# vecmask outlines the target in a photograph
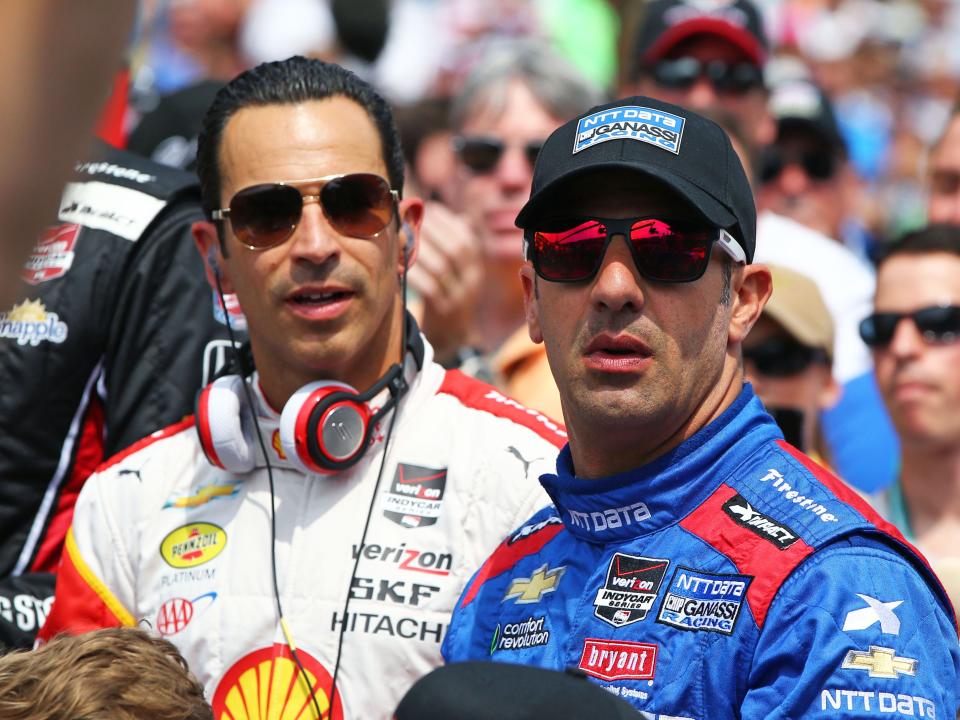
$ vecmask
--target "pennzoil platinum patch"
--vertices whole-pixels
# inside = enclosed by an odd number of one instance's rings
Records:
[[[603,142],[623,139],[641,141],[678,155],[685,121],[682,117],[663,111],[640,106],[622,106],[598,111],[579,120],[576,133],[573,154]]]

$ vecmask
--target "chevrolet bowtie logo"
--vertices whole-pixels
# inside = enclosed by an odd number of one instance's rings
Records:
[[[868,671],[869,677],[898,679],[900,675],[915,676],[918,662],[914,659],[896,656],[893,649],[870,645],[869,652],[849,650],[842,664],[842,668]]]
[[[565,570],[565,566],[548,570],[548,565],[544,564],[534,572],[530,578],[515,578],[511,583],[502,601],[514,599],[517,604],[526,604],[539,602],[544,594],[555,591]]]

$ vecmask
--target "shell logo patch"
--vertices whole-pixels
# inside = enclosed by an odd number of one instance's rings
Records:
[[[203,564],[211,560],[221,553],[225,547],[227,540],[227,536],[224,530],[218,526],[208,523],[192,523],[182,526],[169,533],[161,543],[160,552],[166,563],[175,568],[189,568]]]
[[[280,460],[288,460],[283,450],[279,431],[278,429],[273,431],[271,442],[273,448]]]
[[[266,720],[276,718],[303,720],[343,720],[343,711],[338,691],[332,707],[330,706],[331,676],[322,664],[300,647],[297,653],[306,673],[302,676],[287,645],[276,643],[271,646],[251,652],[234,663],[219,682],[212,701],[213,714],[216,720]],[[313,689],[322,717],[318,717],[308,689]]]

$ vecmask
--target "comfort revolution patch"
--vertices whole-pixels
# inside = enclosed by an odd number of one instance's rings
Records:
[[[678,154],[684,125],[684,118],[667,112],[640,106],[624,106],[598,111],[579,120],[575,137],[574,154],[593,146],[611,140],[636,140]]]

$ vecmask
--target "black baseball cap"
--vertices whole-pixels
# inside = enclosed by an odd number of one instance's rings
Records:
[[[647,66],[663,58],[678,44],[688,38],[699,35],[710,35],[723,38],[742,50],[754,65],[761,68],[767,59],[768,45],[761,15],[757,7],[748,0],[725,1],[721,0],[652,0],[648,5],[638,30],[634,47],[634,64],[639,67]]]
[[[588,718],[603,718],[607,720],[640,720],[643,716],[630,705],[580,675],[515,664],[474,661],[447,665],[433,670],[415,683],[402,699],[394,714],[396,720],[531,720],[558,720]]]
[[[756,210],[750,185],[741,163],[726,133],[717,123],[682,107],[644,96],[634,96],[596,107],[563,125],[551,134],[541,149],[535,166],[530,199],[519,212],[515,225],[523,229],[534,229],[537,220],[552,212],[551,200],[558,189],[582,175],[600,169],[619,169],[636,171],[668,186],[691,205],[708,224],[728,230],[743,247],[748,262],[752,262],[756,241]]]
[[[782,133],[793,128],[807,128],[820,137],[827,145],[844,156],[846,152],[846,144],[841,132],[830,100],[818,85],[807,79],[793,79],[784,81],[774,86],[768,101],[768,106],[772,116],[777,120],[778,132]]]

